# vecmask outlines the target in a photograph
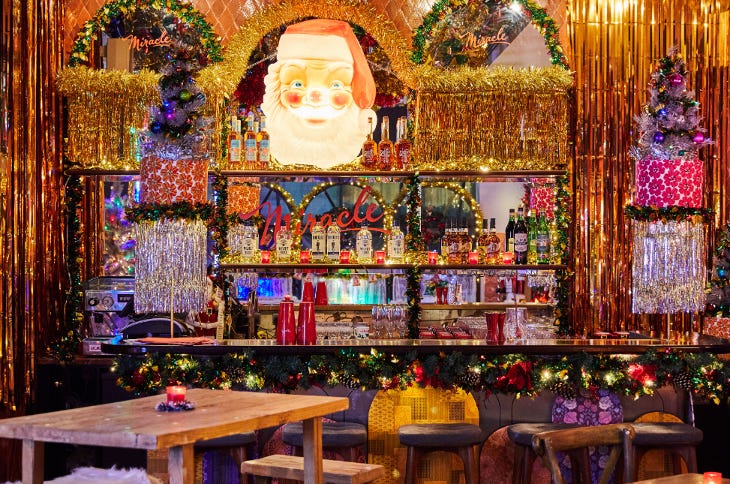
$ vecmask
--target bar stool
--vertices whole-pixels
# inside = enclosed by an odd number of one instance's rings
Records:
[[[354,422],[336,421],[322,423],[322,445],[323,449],[331,450],[342,454],[348,460],[354,462],[357,460],[357,448],[366,446],[367,440],[367,427],[362,424]],[[296,455],[302,455],[303,439],[303,426],[301,422],[294,422],[284,426],[282,432],[282,439],[284,443],[293,447]]]
[[[703,441],[703,431],[691,425],[679,422],[632,422],[635,431],[634,444],[636,478],[638,475],[639,465],[643,457],[652,450],[663,450],[672,454],[673,474],[682,474],[682,459],[685,463],[688,473],[697,473],[696,446]]]
[[[568,429],[577,426],[572,424],[534,423],[520,423],[509,426],[507,431],[509,439],[515,444],[515,448],[512,483],[517,484],[530,484],[532,477],[532,468],[537,456],[533,448],[533,439],[535,435],[544,432]]]
[[[243,432],[245,433],[235,434],[230,436],[201,441],[194,443],[196,482],[202,482],[202,477],[203,457],[206,452],[220,452],[230,456],[233,460],[239,473],[239,479],[241,483],[246,482],[245,477],[241,472],[241,464],[247,459],[246,450],[247,446],[256,442],[256,436],[255,432]]]
[[[429,423],[427,424],[410,424],[399,427],[398,432],[400,443],[407,447],[407,457],[405,479],[405,484],[414,484],[416,476],[416,467],[421,456],[431,452],[443,451],[457,454],[463,461],[466,484],[479,484],[479,463],[476,449],[483,441],[483,435],[480,427],[476,425],[467,423]]]

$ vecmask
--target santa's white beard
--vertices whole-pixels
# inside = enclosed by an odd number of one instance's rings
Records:
[[[361,120],[363,111],[354,103],[344,110],[341,115],[315,127],[309,126],[300,118],[281,105],[277,96],[266,97],[261,107],[267,118],[267,130],[270,136],[270,148],[272,157],[282,164],[306,164],[324,168],[328,168],[351,161],[357,157],[367,136],[367,128],[363,129]]]

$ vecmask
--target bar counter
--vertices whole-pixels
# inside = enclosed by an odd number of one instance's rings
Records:
[[[642,354],[652,350],[656,351],[670,349],[687,353],[701,353],[724,354],[730,353],[730,342],[717,338],[701,336],[697,343],[689,344],[677,344],[657,339],[556,339],[534,340],[517,344],[486,344],[483,340],[413,339],[375,339],[323,340],[324,344],[308,345],[278,345],[272,339],[231,339],[218,341],[213,344],[189,345],[161,344],[144,344],[134,340],[128,340],[117,343],[101,343],[103,353],[123,355],[143,355],[149,353],[171,353],[214,356],[253,350],[261,354],[306,356],[336,353],[345,348],[361,351],[373,349],[383,352],[402,354],[414,351],[421,355],[435,354],[453,351],[468,355],[501,355],[512,354],[535,355],[556,355],[582,353],[595,354]]]

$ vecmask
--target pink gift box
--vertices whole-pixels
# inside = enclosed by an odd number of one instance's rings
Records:
[[[636,189],[635,204],[641,206],[652,206],[659,207],[678,206],[692,208],[703,208],[704,164],[700,159],[657,159],[645,158],[636,162]]]

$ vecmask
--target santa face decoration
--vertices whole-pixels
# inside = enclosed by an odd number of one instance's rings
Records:
[[[262,109],[267,118],[272,156],[281,164],[305,164],[326,168],[351,161],[357,157],[371,127],[368,118],[376,119],[371,107],[375,96],[375,85],[365,57],[348,23],[339,21],[318,19],[290,25],[280,39],[276,63],[272,64],[265,79],[266,88]]]

